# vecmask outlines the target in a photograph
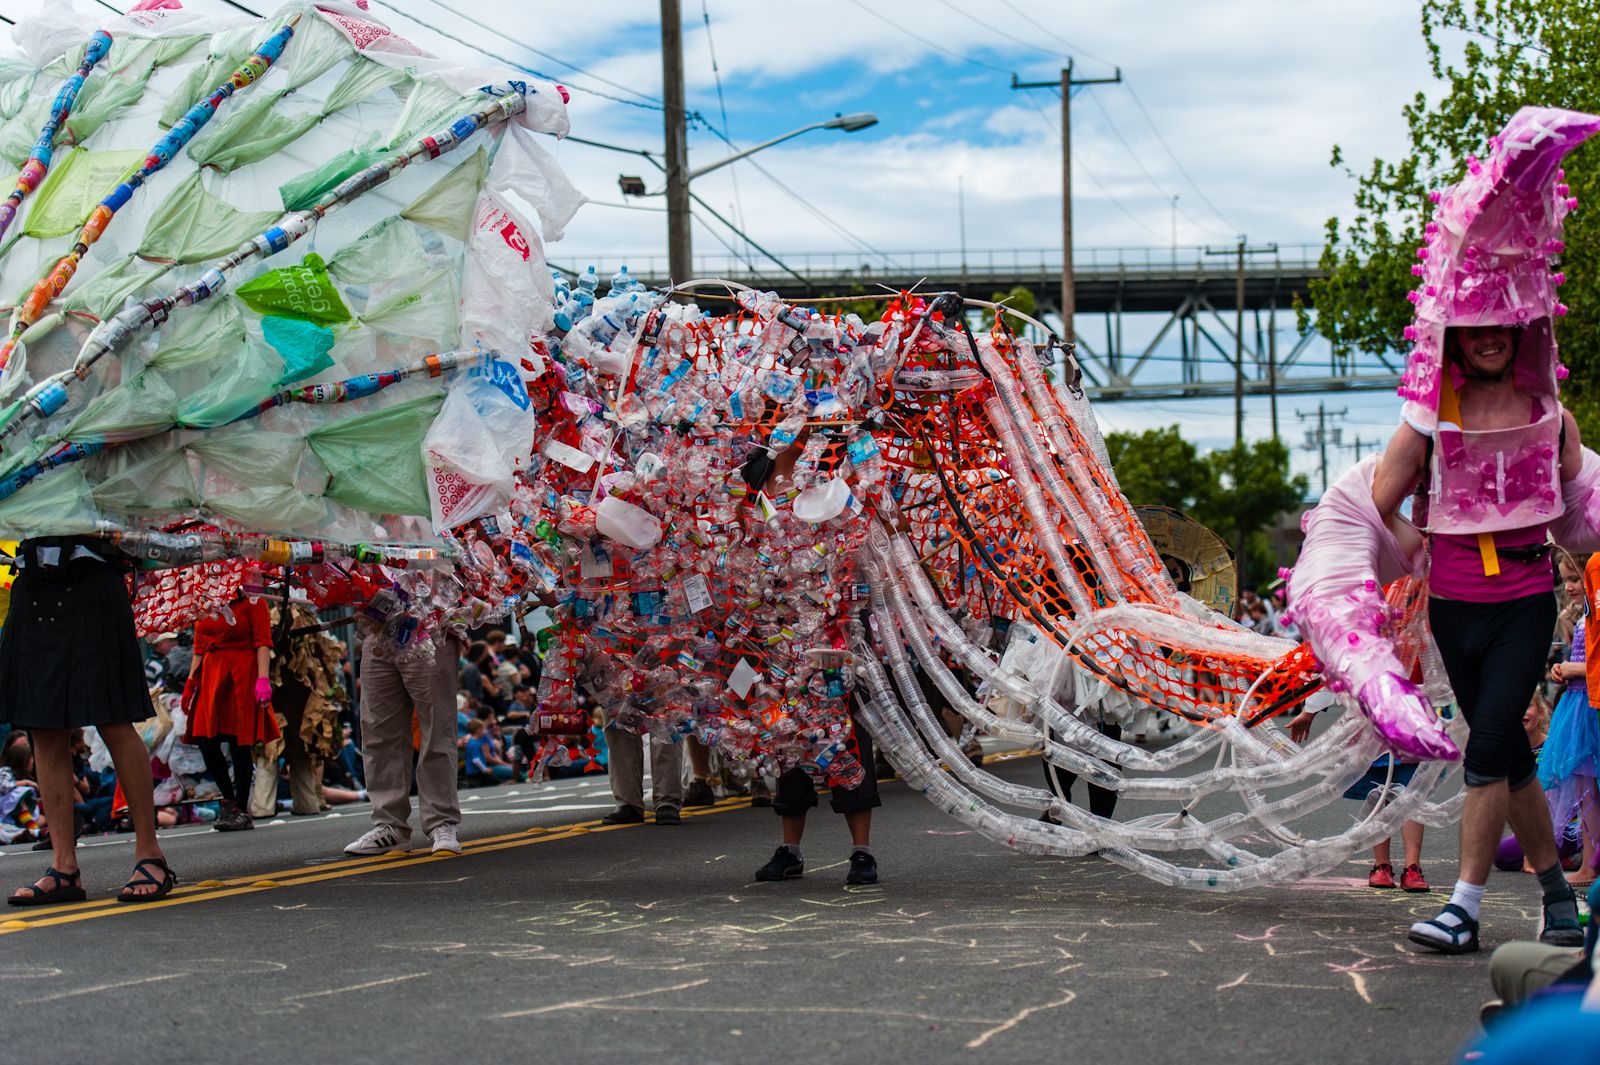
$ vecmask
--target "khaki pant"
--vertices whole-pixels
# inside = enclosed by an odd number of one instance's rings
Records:
[[[1581,961],[1582,950],[1555,947],[1535,942],[1510,942],[1496,948],[1490,960],[1490,980],[1495,994],[1508,1005],[1516,1005],[1525,1001],[1533,994],[1547,987]]]
[[[608,755],[608,773],[613,796],[618,804],[643,810],[643,736],[611,725],[608,719],[605,731]],[[657,809],[666,807],[681,808],[684,795],[682,778],[683,744],[662,741],[653,737],[650,741],[653,807]]]
[[[421,750],[417,753],[415,773],[423,831],[430,832],[441,824],[461,822],[457,792],[456,697],[460,643],[452,637],[444,641],[434,657],[411,658],[398,663],[373,654],[379,636],[367,638],[362,659],[360,712],[366,787],[373,806],[373,822],[405,829],[409,826],[413,752],[411,710],[415,707],[421,735]]]

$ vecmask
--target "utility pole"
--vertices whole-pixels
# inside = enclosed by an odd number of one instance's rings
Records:
[[[1246,236],[1241,234],[1234,248],[1205,248],[1205,255],[1231,255],[1236,257],[1236,320],[1235,337],[1236,341],[1235,364],[1235,446],[1242,446],[1243,440],[1244,343],[1243,320],[1245,305],[1245,268],[1246,256],[1256,254],[1276,254],[1278,250],[1276,243],[1250,247]],[[1276,438],[1275,395],[1275,379],[1269,382],[1273,389],[1274,411],[1274,435]],[[1275,365],[1270,369],[1275,376]]]
[[[1071,171],[1071,139],[1070,102],[1073,88],[1090,85],[1120,83],[1122,79],[1119,66],[1112,78],[1074,79],[1072,73],[1073,64],[1071,60],[1061,71],[1059,81],[1021,82],[1014,73],[1011,86],[1013,90],[1043,88],[1057,88],[1061,99],[1062,177],[1062,203],[1063,257],[1060,308],[1063,325],[1064,339],[1069,343],[1075,342],[1075,283],[1072,259],[1073,247]]]
[[[1336,426],[1330,430],[1327,423],[1330,416],[1337,419],[1345,417],[1348,412],[1345,407],[1333,412],[1328,410],[1320,400],[1315,414],[1316,428],[1307,430],[1306,441],[1302,446],[1302,450],[1318,452],[1320,477],[1323,494],[1328,490],[1328,448],[1330,443],[1336,448],[1342,446],[1342,429]],[[1313,417],[1313,412],[1296,411],[1296,417],[1303,421]]]
[[[682,26],[679,0],[660,0],[663,76],[664,132],[669,251],[669,270],[673,283],[688,281],[693,278],[691,224],[687,154],[687,137],[682,46]]]

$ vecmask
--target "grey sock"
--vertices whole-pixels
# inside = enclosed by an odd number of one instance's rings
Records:
[[[801,849],[799,845],[786,844],[780,844],[783,848],[789,850],[796,860],[803,860]]]
[[[870,856],[873,855],[872,848],[868,845],[853,845],[852,853],[858,852],[866,854]]]
[[[1539,872],[1537,876],[1543,890],[1543,901],[1546,925],[1555,920],[1577,924],[1578,916],[1575,894],[1567,883],[1558,860],[1549,869]]]

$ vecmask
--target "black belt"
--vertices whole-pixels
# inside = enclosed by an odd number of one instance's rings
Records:
[[[1502,547],[1496,544],[1495,551],[1498,556],[1518,562],[1531,563],[1540,561],[1548,557],[1552,546],[1548,542],[1530,545],[1509,547]]]

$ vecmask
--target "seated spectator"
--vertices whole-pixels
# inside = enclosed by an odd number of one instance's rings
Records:
[[[504,780],[512,779],[514,772],[513,767],[495,752],[494,744],[483,719],[474,719],[469,726],[469,735],[465,750],[465,767],[466,779],[469,786],[492,786]]]
[[[1481,1007],[1480,1016],[1486,1027],[1499,1024],[1507,1011],[1533,1000],[1562,995],[1571,996],[1575,1003],[1595,979],[1592,959],[1597,940],[1600,936],[1600,923],[1591,920],[1586,931],[1584,946],[1580,949],[1556,947],[1537,942],[1510,942],[1498,947],[1490,958],[1490,981],[1497,998]],[[1600,904],[1600,884],[1589,890],[1588,902],[1591,912]]]
[[[536,691],[527,685],[520,685],[515,688],[512,700],[502,718],[506,724],[515,726],[525,724],[530,720],[536,705]]]

